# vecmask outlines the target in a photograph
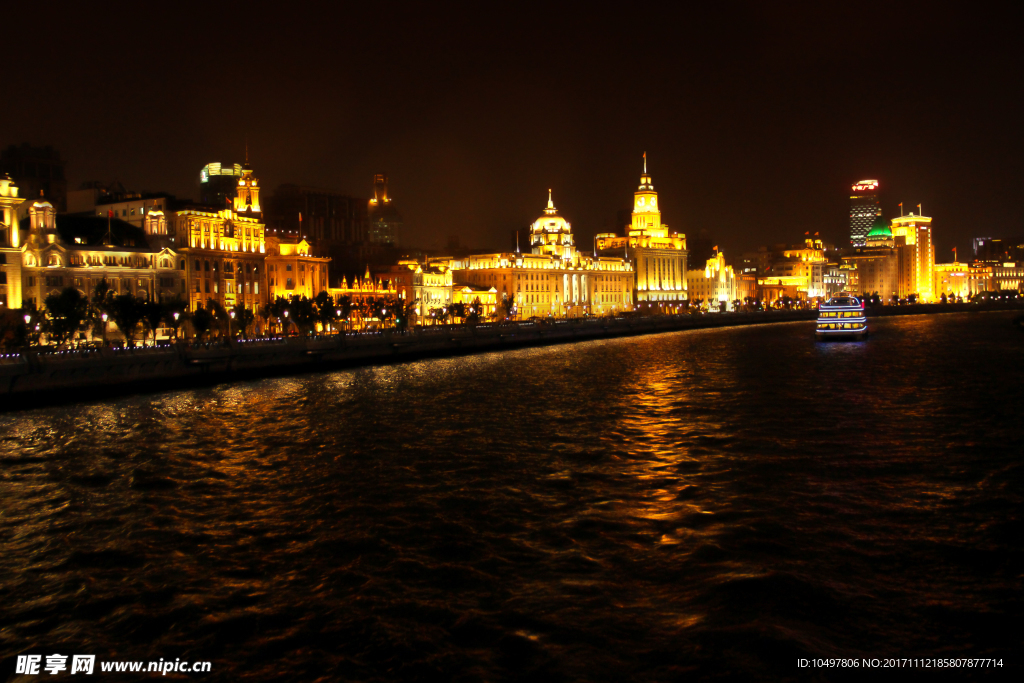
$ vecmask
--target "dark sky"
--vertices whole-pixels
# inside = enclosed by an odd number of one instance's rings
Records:
[[[864,177],[880,179],[886,217],[920,202],[934,219],[938,258],[946,261],[955,243],[963,252],[973,235],[1023,235],[1021,11],[1005,6],[927,3],[893,9],[889,3],[743,4],[629,3],[555,7],[547,4],[337,3],[310,8],[303,3],[244,3],[189,5],[179,3],[95,4],[69,10],[59,4],[4,11],[5,94],[0,143],[53,144],[67,158],[69,182],[120,179],[128,188],[197,197],[198,170],[208,161],[241,161],[247,137],[252,163],[265,188],[296,181],[368,196],[373,172],[386,172],[406,225],[405,243],[429,246],[456,234],[469,245],[505,248],[509,232],[539,216],[549,187],[585,249],[594,233],[615,229],[615,211],[629,207],[645,150],[667,224],[691,235],[704,231],[728,252],[780,241],[795,242],[814,230],[837,243],[847,239],[849,184]]]

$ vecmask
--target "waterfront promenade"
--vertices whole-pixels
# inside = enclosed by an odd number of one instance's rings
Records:
[[[169,389],[265,376],[324,370],[347,366],[385,363],[427,357],[447,356],[528,346],[685,330],[815,320],[816,310],[774,310],[765,312],[607,317],[541,322],[513,322],[416,328],[405,332],[390,330],[366,334],[348,334],[245,340],[235,339],[197,344],[172,344],[134,349],[112,348],[60,351],[34,349],[0,355],[0,409],[10,410],[42,403],[71,401],[118,393]],[[868,317],[1020,309],[1021,304],[939,304],[868,308]]]

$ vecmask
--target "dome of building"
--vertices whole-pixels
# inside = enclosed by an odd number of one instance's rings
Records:
[[[868,238],[892,239],[892,232],[886,220],[882,216],[878,216],[873,223],[867,235]]]
[[[543,214],[530,227],[530,240],[533,253],[557,255],[563,258],[570,258],[575,249],[571,232],[571,224],[559,215],[553,203],[549,189],[549,200]]]
[[[547,206],[544,210],[543,214],[531,225],[531,233],[554,233],[558,234],[571,232],[571,225],[561,216],[558,213],[552,202],[550,189],[549,192],[549,198]]]

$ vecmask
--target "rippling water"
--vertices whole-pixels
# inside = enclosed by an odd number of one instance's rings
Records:
[[[1021,650],[1022,492],[1024,337],[1008,323],[1013,314],[961,314],[877,319],[869,342],[817,344],[808,323],[670,333],[259,381],[0,416],[0,641],[5,676],[13,676],[15,653],[94,653],[102,660],[209,659],[214,669],[203,680],[657,680],[797,677],[797,657],[999,656],[1015,667]]]

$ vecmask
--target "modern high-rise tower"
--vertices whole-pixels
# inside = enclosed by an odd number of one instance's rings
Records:
[[[393,245],[397,244],[398,234],[403,224],[402,217],[392,204],[392,200],[388,195],[388,178],[386,174],[375,174],[373,184],[375,196],[368,201],[368,238],[371,243]]]
[[[903,237],[907,246],[915,247],[913,266],[912,291],[918,295],[920,301],[928,303],[934,300],[933,283],[933,276],[935,257],[932,241],[932,218],[912,213],[891,220],[891,229],[894,239]]]
[[[853,247],[862,247],[866,245],[866,238],[876,218],[883,215],[878,197],[878,180],[861,180],[852,186],[850,217],[850,239]]]

